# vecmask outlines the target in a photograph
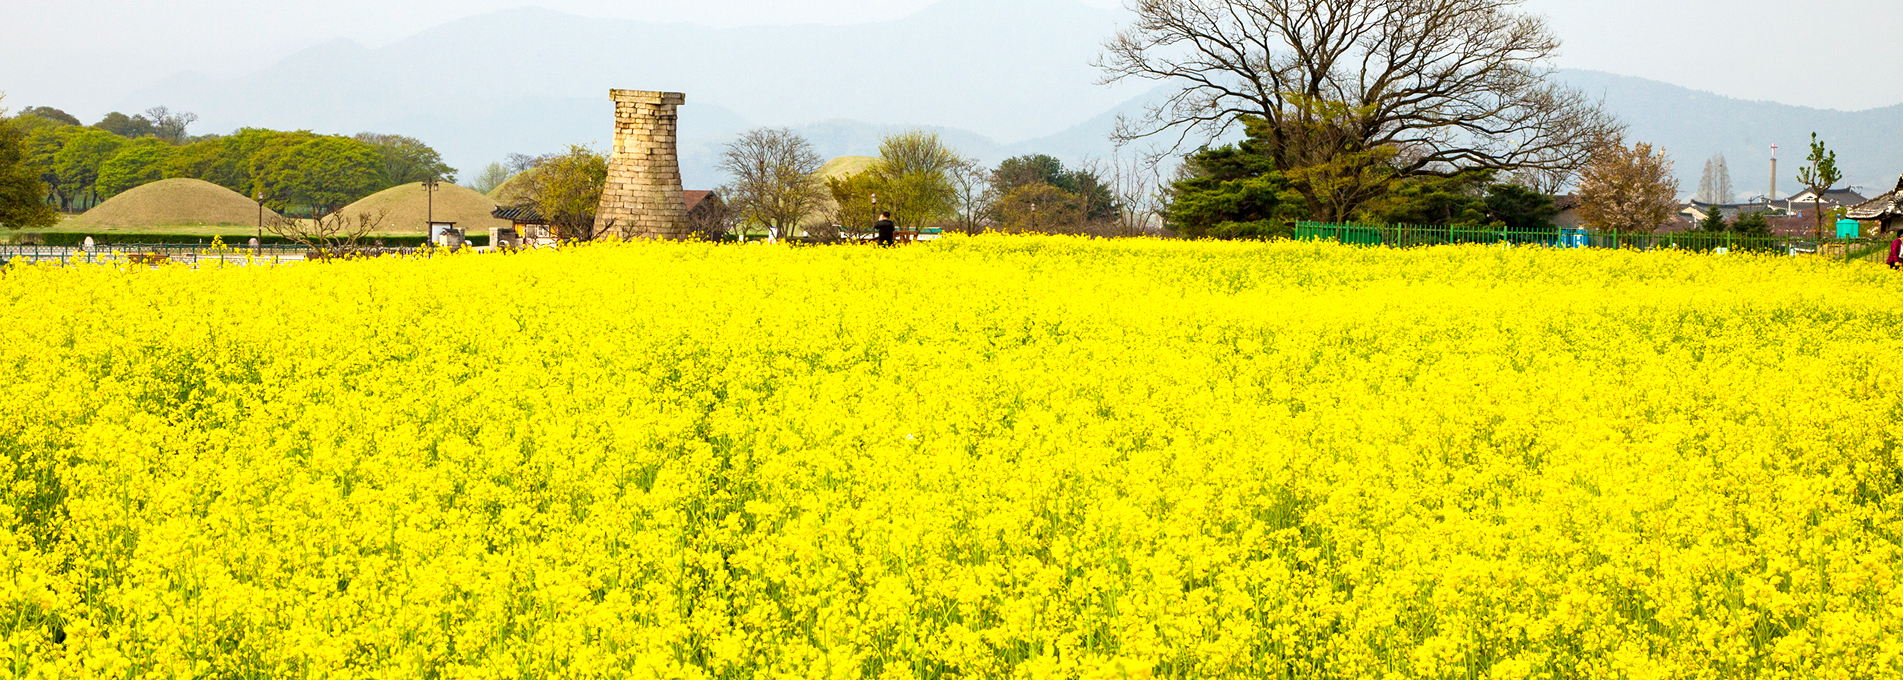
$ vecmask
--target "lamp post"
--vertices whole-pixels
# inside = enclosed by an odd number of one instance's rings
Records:
[[[436,242],[435,226],[433,215],[433,194],[438,184],[436,177],[432,176],[420,183],[426,194],[426,224],[425,229],[428,240],[432,243]]]
[[[1030,206],[1031,226],[1031,232],[1036,233],[1037,229],[1036,217],[1037,211],[1037,205],[1034,201]]]
[[[878,207],[878,198],[876,193],[872,193],[870,194],[872,209],[872,216],[876,223],[880,218]]]
[[[422,187],[426,192],[426,221],[433,224],[433,192],[438,188],[438,181],[435,177],[431,177],[422,182]]]
[[[263,198],[261,189],[254,192],[254,197],[257,202],[258,209],[257,218],[257,228],[256,237],[261,249],[262,239],[262,214],[263,212],[262,199]]]

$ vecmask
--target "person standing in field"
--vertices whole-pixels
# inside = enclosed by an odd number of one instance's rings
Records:
[[[878,237],[878,243],[883,246],[891,246],[895,244],[896,224],[892,221],[890,212],[881,212],[879,220],[874,224]]]
[[[1903,231],[1899,231],[1897,237],[1891,244],[1887,261],[1888,266],[1894,271],[1903,265]]]

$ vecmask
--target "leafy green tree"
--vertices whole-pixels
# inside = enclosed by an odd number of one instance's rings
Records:
[[[177,148],[159,138],[150,137],[134,140],[126,144],[100,167],[96,192],[103,198],[109,198],[123,192],[164,178],[164,167]]]
[[[1021,187],[1037,184],[1047,184],[1056,187],[1066,171],[1059,159],[1045,154],[1035,154],[1009,158],[1003,161],[992,172],[991,179],[992,189],[1002,195],[1007,194]]]
[[[364,132],[356,135],[355,139],[374,147],[383,159],[386,181],[392,186],[424,181],[432,178],[454,183],[457,171],[444,163],[439,153],[418,139],[401,135]]]
[[[81,125],[80,120],[73,116],[59,109],[51,107],[26,107],[20,111],[19,116],[32,116],[62,124],[76,126]]]
[[[58,214],[43,201],[49,192],[40,179],[40,173],[29,163],[24,134],[8,119],[0,116],[0,225],[15,229],[27,227],[48,227],[58,222]]]
[[[880,195],[880,207],[893,213],[895,221],[912,226],[922,226],[955,216],[958,194],[954,174],[964,159],[943,142],[938,134],[924,131],[910,131],[885,137],[880,144],[880,163],[872,169],[884,185]]]
[[[483,168],[481,172],[477,175],[471,188],[483,194],[487,194],[493,191],[507,181],[511,175],[505,166],[499,162],[492,162]]]
[[[61,195],[76,197],[85,192],[94,190],[101,167],[127,143],[126,139],[107,131],[94,128],[82,128],[70,135],[52,159],[58,179],[58,189]]]
[[[55,157],[69,139],[76,133],[87,128],[65,125],[35,116],[18,116],[11,121],[24,136],[24,151],[27,165],[32,168],[47,191],[46,196],[56,202],[62,210],[69,210],[74,196],[60,191],[58,168]]]
[[[1824,233],[1825,211],[1823,207],[1823,198],[1834,186],[1843,179],[1843,174],[1837,166],[1835,151],[1829,151],[1819,139],[1817,134],[1813,132],[1810,146],[1811,152],[1807,160],[1808,164],[1800,169],[1797,178],[1799,182],[1807,187],[1816,198],[1813,209],[1816,219],[1816,229],[1815,238],[1822,239]]]
[[[872,200],[884,187],[876,173],[862,172],[844,177],[831,177],[826,179],[826,187],[831,198],[827,216],[832,225],[841,228],[847,235],[861,237],[871,233],[877,218],[877,211]]]
[[[205,180],[248,196],[254,195],[259,189],[254,177],[268,164],[263,157],[267,148],[278,154],[291,147],[318,138],[315,134],[307,131],[285,132],[247,127],[230,136],[195,142],[184,147],[167,162],[164,172],[167,178],[182,177]]]
[[[282,212],[296,207],[307,208],[317,215],[329,214],[386,186],[381,155],[371,145],[349,138],[322,135],[287,147],[280,144],[267,145],[254,159],[254,183],[265,198],[266,205]]]
[[[1077,195],[1049,184],[1034,183],[1013,189],[998,200],[994,208],[997,228],[1008,233],[1075,233],[1086,223],[1088,218],[1081,198]]]
[[[571,145],[565,153],[541,157],[523,176],[525,186],[523,192],[548,222],[556,237],[562,240],[591,241],[606,235],[620,225],[597,221],[596,215],[606,183],[608,168],[608,157],[583,146]]]
[[[1056,158],[1042,153],[1005,159],[991,174],[992,191],[1000,198],[1020,188],[1036,184],[1046,184],[1078,196],[1089,220],[1113,219],[1119,210],[1109,188],[1097,173],[1086,169],[1068,169]]]
[[[141,116],[135,115],[129,116],[117,111],[106,114],[101,121],[91,126],[127,139],[157,135],[157,129],[153,122]]]

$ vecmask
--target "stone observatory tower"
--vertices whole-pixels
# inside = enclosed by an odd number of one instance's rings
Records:
[[[613,226],[605,230],[604,237],[659,239],[680,239],[688,237],[691,231],[687,218],[677,152],[677,107],[685,104],[685,94],[628,90],[610,90],[616,116],[613,152],[609,159],[607,180],[597,212],[597,223],[604,224],[611,219]]]

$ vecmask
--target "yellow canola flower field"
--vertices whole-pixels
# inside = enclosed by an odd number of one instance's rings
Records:
[[[978,236],[895,250],[627,243],[528,253],[278,267],[11,267],[0,287],[0,678],[1875,678],[1903,676],[1903,321],[1896,274],[1878,267],[1747,256],[1473,247],[1391,250],[1304,243],[1240,244]]]

